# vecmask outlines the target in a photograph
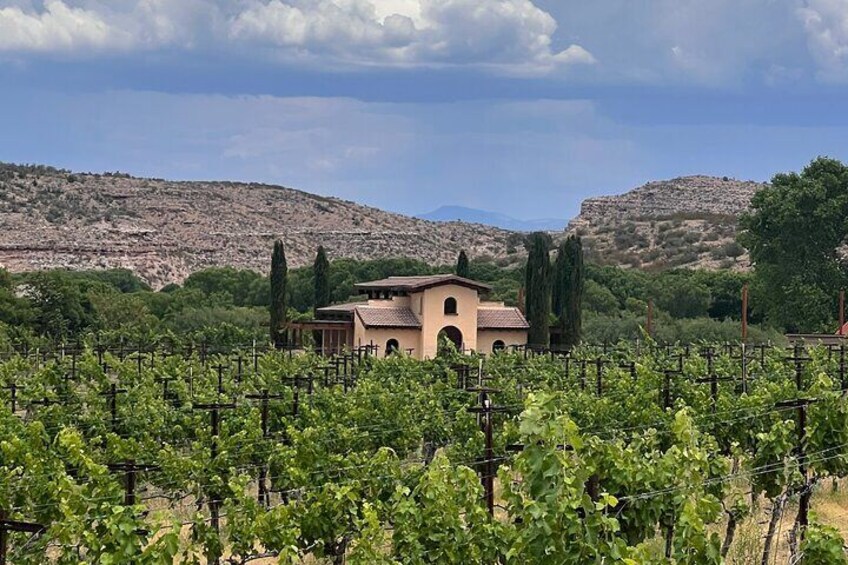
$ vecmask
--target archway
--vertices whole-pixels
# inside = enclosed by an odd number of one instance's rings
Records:
[[[394,339],[389,339],[386,344],[385,351],[385,356],[389,356],[399,352],[399,344],[398,340]]]
[[[450,341],[458,351],[462,351],[463,345],[463,336],[461,331],[456,326],[446,326],[438,333],[438,339],[441,343],[443,337]]]
[[[505,348],[505,342],[502,340],[497,340],[495,341],[494,341],[492,349],[493,349],[493,353],[497,353],[499,351],[503,351]]]

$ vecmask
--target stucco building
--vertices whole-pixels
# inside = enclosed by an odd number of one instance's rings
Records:
[[[366,299],[359,302],[336,305],[318,309],[316,322],[311,327],[321,334],[321,347],[328,352],[339,351],[345,347],[374,346],[379,355],[387,355],[394,351],[401,351],[420,359],[435,357],[438,351],[439,336],[444,335],[454,343],[459,350],[489,353],[497,349],[526,344],[529,325],[519,309],[483,299],[492,289],[487,285],[452,274],[428,276],[394,277],[355,285]]]

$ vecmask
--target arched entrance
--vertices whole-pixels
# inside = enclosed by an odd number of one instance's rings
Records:
[[[461,331],[456,326],[446,326],[439,332],[438,337],[440,343],[444,337],[453,344],[458,351],[462,351],[463,345],[463,336]]]

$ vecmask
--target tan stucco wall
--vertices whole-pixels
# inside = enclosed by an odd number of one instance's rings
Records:
[[[354,332],[354,346],[361,346],[373,344],[379,346],[378,353],[379,358],[385,356],[386,343],[391,339],[397,339],[400,351],[405,352],[409,349],[413,349],[412,356],[421,359],[420,331],[415,329],[371,328],[367,329],[363,326],[360,320],[355,315]]]
[[[485,354],[491,354],[493,345],[496,340],[502,340],[507,348],[514,345],[527,345],[527,331],[523,330],[519,331],[513,330],[479,330],[477,338],[478,352]]]
[[[502,304],[489,302],[480,302],[476,290],[457,285],[441,285],[404,297],[369,301],[370,306],[381,307],[409,307],[422,323],[422,329],[365,328],[358,317],[354,316],[353,346],[359,346],[373,344],[379,346],[379,356],[385,355],[386,341],[396,338],[402,351],[412,348],[414,357],[421,359],[436,357],[438,350],[438,334],[444,327],[453,326],[459,329],[463,337],[463,347],[468,350],[474,350],[487,354],[491,354],[493,343],[497,340],[503,341],[506,347],[514,345],[527,345],[527,332],[512,330],[486,330],[477,332],[477,318],[478,308],[500,306]],[[457,300],[457,315],[444,315],[444,302],[449,296]]]
[[[438,334],[445,326],[455,326],[461,331],[463,338],[463,348],[468,349],[477,349],[477,318],[478,294],[476,290],[456,285],[443,285],[427,289],[421,293],[411,295],[413,310],[419,317],[422,323],[422,357],[431,358],[436,356],[438,348]],[[457,299],[457,315],[444,315],[444,300],[449,297]],[[418,300],[421,300],[421,312],[417,311]]]

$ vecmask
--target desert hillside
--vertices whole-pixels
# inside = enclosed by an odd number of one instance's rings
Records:
[[[265,271],[274,238],[284,239],[290,267],[311,264],[317,245],[324,245],[332,258],[414,257],[433,264],[452,264],[460,247],[474,256],[489,256],[507,261],[518,256],[515,239],[506,230],[461,223],[435,223],[278,186],[224,182],[174,182],[162,180],[134,178],[120,174],[80,174],[43,167],[0,165],[0,264],[16,272],[50,267],[87,268],[123,267],[131,269],[155,286],[180,281],[194,270],[219,264]]]
[[[735,241],[739,216],[748,209],[753,194],[767,185],[754,182],[704,176],[688,176],[665,181],[652,182],[621,195],[592,198],[583,202],[580,215],[571,221],[568,230],[583,235],[591,259],[600,263],[656,269],[680,267],[728,268],[743,270],[749,267],[748,255]]]
[[[57,267],[80,269],[121,267],[133,270],[156,287],[183,280],[190,272],[209,266],[231,266],[265,271],[273,239],[284,239],[290,267],[311,264],[317,245],[324,245],[332,258],[371,259],[389,257],[412,257],[434,264],[451,264],[462,247],[474,257],[488,257],[512,265],[522,260],[522,234],[487,226],[457,222],[431,222],[280,186],[229,182],[179,182],[131,177],[120,173],[81,174],[40,166],[0,165],[0,265],[15,271]],[[583,234],[589,256],[594,262],[657,269],[680,266],[747,269],[747,257],[734,240],[739,215],[748,208],[751,197],[763,184],[701,176],[692,176],[648,184],[621,195],[587,199],[567,231]],[[553,234],[558,240],[565,232]]]

